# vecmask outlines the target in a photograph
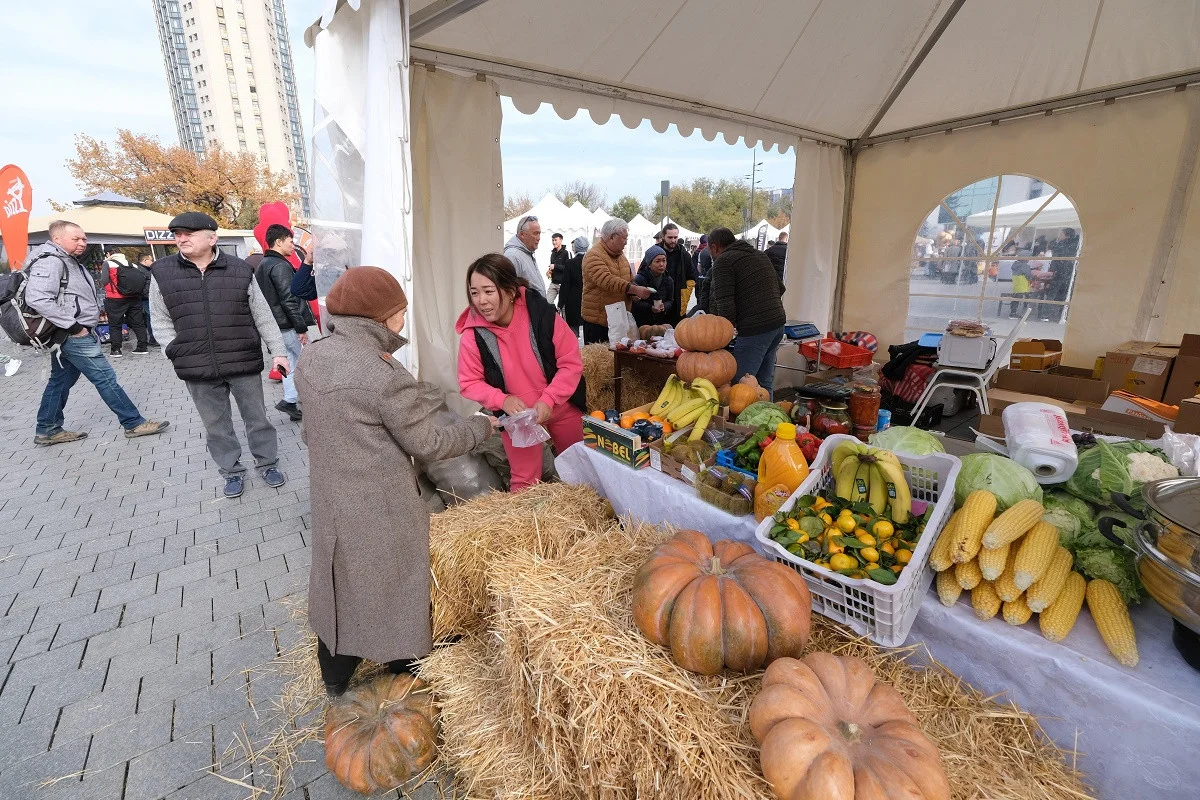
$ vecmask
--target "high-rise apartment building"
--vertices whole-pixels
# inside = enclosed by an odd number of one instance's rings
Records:
[[[304,214],[309,214],[309,181],[306,153],[283,0],[153,0],[180,143],[197,154],[217,145],[234,152],[251,152],[272,170],[293,176]]]

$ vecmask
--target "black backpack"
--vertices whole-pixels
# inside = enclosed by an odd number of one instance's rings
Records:
[[[18,344],[32,346],[35,350],[54,349],[66,339],[68,332],[55,326],[26,305],[25,296],[31,268],[39,260],[51,254],[45,253],[35,258],[25,269],[0,275],[0,327],[9,338]],[[68,268],[64,265],[60,280],[57,301],[61,302],[69,282]]]
[[[123,264],[114,261],[117,265],[116,274],[116,286],[117,292],[126,298],[142,298],[147,291],[150,277],[148,273],[131,264]]]

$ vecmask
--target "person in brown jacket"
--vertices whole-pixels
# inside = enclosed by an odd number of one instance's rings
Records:
[[[393,673],[403,672],[432,649],[430,602],[429,513],[418,491],[413,457],[427,463],[466,454],[491,436],[498,421],[481,413],[450,426],[436,424],[433,405],[423,399],[415,378],[389,354],[406,343],[401,335],[408,301],[397,279],[383,269],[367,266],[348,269],[334,284],[326,298],[331,335],[303,349],[296,371],[296,386],[305,412],[301,430],[309,454],[313,535],[308,608],[309,624],[318,637],[318,661],[329,696],[342,695],[362,657],[387,664]]]
[[[605,222],[601,228],[599,241],[588,251],[583,260],[583,288],[582,311],[585,344],[598,343],[609,343],[606,305],[624,301],[628,310],[633,297],[645,299],[652,295],[650,287],[634,285],[633,280],[634,276],[624,250],[628,237],[628,224],[618,217]]]

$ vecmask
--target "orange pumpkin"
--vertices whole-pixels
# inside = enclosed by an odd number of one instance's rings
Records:
[[[780,657],[800,655],[809,637],[811,618],[811,597],[805,582],[795,571],[758,555],[747,544],[727,540],[711,544],[705,535],[693,530],[684,530],[657,548],[635,577],[633,593],[633,617],[638,628],[649,640],[669,648],[674,660],[687,670],[711,676],[724,668],[744,672],[756,670]]]
[[[781,800],[896,800],[949,800],[950,785],[941,765],[937,746],[925,736],[897,691],[877,681],[870,667],[862,659],[817,652],[800,659],[784,658],[772,663],[763,676],[763,687],[749,708],[751,732],[761,745],[760,762],[764,776]]]
[[[677,344],[686,351],[701,352],[710,352],[720,350],[726,347],[734,337],[735,330],[731,322],[726,318],[712,314],[699,314],[681,321],[675,329],[675,339]],[[714,381],[714,385],[719,386],[729,380],[718,382]]]
[[[754,375],[748,374],[739,379],[739,384],[748,386],[754,389],[755,393],[755,401],[770,401],[771,397],[770,392],[761,386]]]
[[[723,406],[728,406],[730,401],[730,394],[732,388],[730,384],[726,384],[718,387],[719,404]]]
[[[676,360],[676,375],[687,384],[696,378],[708,378],[716,387],[729,383],[737,369],[736,361],[731,353],[725,350],[718,350],[714,352],[685,352]]]
[[[326,713],[325,728],[326,767],[342,785],[365,795],[395,788],[426,769],[436,757],[436,734],[435,709],[431,695],[423,681],[407,674],[385,676],[348,692],[332,704]]]
[[[736,415],[741,413],[745,408],[757,401],[757,392],[755,388],[745,383],[739,382],[730,389],[729,396],[729,409],[731,414]]]

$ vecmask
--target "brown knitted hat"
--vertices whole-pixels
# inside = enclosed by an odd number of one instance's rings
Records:
[[[326,298],[326,307],[329,313],[336,315],[366,317],[382,323],[408,306],[407,298],[400,284],[392,274],[381,268],[373,266],[350,267],[335,282]]]

